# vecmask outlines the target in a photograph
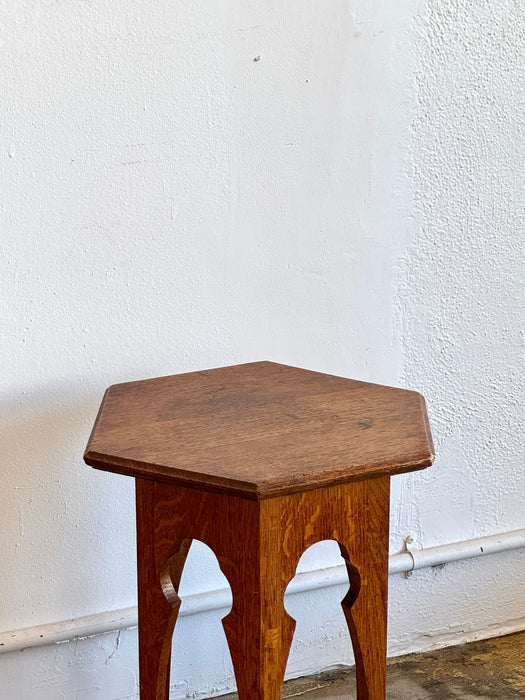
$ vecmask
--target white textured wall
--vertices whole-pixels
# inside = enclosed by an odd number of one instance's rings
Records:
[[[525,68],[525,11],[522,3],[506,0],[495,3],[432,2],[418,24],[417,43],[420,58],[416,79],[418,104],[412,124],[412,163],[411,186],[416,217],[410,244],[396,266],[397,289],[395,319],[403,345],[402,382],[419,386],[430,402],[439,461],[435,470],[408,480],[413,482],[419,535],[429,543],[494,532],[505,523],[510,530],[524,525],[524,512],[520,501],[525,493],[523,466],[524,449],[519,425],[523,420],[524,321],[525,241],[524,232],[525,124],[523,72]],[[433,494],[429,503],[424,495]]]
[[[0,64],[1,256],[2,489],[0,493],[0,632],[128,606],[135,602],[132,480],[89,470],[80,458],[104,388],[110,383],[263,358],[420,390],[427,395],[439,458],[431,470],[395,480],[391,548],[397,552],[408,533],[425,546],[523,527],[522,443],[519,430],[523,351],[519,276],[523,277],[522,183],[524,18],[519,3],[508,0],[474,3],[404,1],[393,3],[233,1],[199,3],[5,0],[0,9],[3,59]],[[391,580],[391,650],[424,648],[427,639],[487,634],[524,614],[522,551]],[[0,688],[11,700],[133,697],[136,675],[134,631],[83,642],[0,656]],[[349,660],[337,590],[300,600],[316,624],[300,619],[289,670],[295,674]],[[217,617],[204,619],[173,679],[176,695],[226,688],[229,665],[223,647],[201,649],[203,636],[222,636]],[[185,587],[193,593],[223,585],[211,559],[202,551],[190,564]],[[309,552],[303,566],[314,568],[333,561],[328,549]],[[182,654],[182,629],[174,646]]]

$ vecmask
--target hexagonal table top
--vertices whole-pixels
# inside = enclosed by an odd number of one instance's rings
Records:
[[[246,364],[114,385],[105,394],[84,458],[88,464],[100,469],[223,493],[230,493],[256,500],[378,476],[391,475],[425,468],[433,463],[433,446],[423,397],[416,392],[358,381],[268,362]]]

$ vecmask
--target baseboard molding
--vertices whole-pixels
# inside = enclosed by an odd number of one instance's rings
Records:
[[[472,642],[504,636],[525,630],[525,616],[519,618],[496,624],[484,626],[482,630],[449,629],[435,632],[431,635],[419,635],[406,643],[389,644],[388,654],[389,658],[415,653],[423,653],[451,646],[455,646]]]
[[[137,627],[137,607],[132,607],[16,630],[0,633],[0,653],[7,653],[38,646],[50,645]],[[389,574],[409,573],[420,568],[440,566],[452,562],[517,549],[525,546],[525,528],[515,531],[418,550],[409,550],[389,557]],[[440,647],[492,636],[499,636],[525,629],[525,618],[520,618],[479,633],[472,631],[452,630],[411,641],[407,646],[399,644],[390,649],[390,655],[399,655],[416,651],[425,651]],[[348,581],[345,566],[338,566],[299,574],[289,586],[287,593],[291,595],[344,584]],[[228,588],[185,597],[180,612],[181,616],[193,615],[212,610],[226,610],[231,604],[231,594]]]

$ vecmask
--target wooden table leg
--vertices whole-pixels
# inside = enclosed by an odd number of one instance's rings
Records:
[[[169,700],[169,689],[172,637],[181,601],[178,595],[178,589],[184,565],[191,543],[191,539],[170,540],[172,533],[163,531],[155,515],[155,483],[140,479],[136,479],[137,536],[138,600],[139,626],[139,675],[141,700]]]
[[[279,700],[288,657],[295,627],[295,620],[289,616],[284,607],[284,593],[287,585],[294,575],[297,562],[294,551],[288,554],[283,551],[279,504],[280,499],[249,503],[248,508],[255,516],[240,520],[235,529],[235,537],[238,543],[237,550],[226,555],[221,542],[215,542],[218,560],[231,585],[233,597],[232,610],[223,622],[235,671],[239,700]],[[225,533],[225,538],[231,539],[231,533]]]
[[[318,541],[332,539],[338,542],[349,576],[349,590],[342,603],[351,638],[355,656],[358,700],[384,700],[386,689],[386,651],[388,567],[389,499],[390,477],[383,477],[374,479],[283,497],[281,517],[283,542],[286,550],[294,550],[297,560],[305,549]]]
[[[356,567],[348,561],[347,566],[350,582],[350,588],[342,603],[343,608],[353,646],[356,666],[357,696],[358,700],[384,700],[386,692],[386,622],[386,598],[385,591],[387,574],[383,575],[366,561]],[[341,545],[341,552],[344,559],[348,556],[346,548]]]
[[[365,482],[365,497],[358,505],[359,514],[352,519],[353,527],[338,539],[342,556],[346,563],[350,585],[349,590],[342,603],[353,646],[356,666],[357,700],[385,700],[386,694],[387,614],[388,567],[389,477]]]

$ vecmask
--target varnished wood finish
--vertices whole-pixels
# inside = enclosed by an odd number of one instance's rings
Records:
[[[178,587],[191,541],[198,538],[213,549],[233,591],[233,608],[223,622],[235,670],[240,700],[278,700],[295,624],[284,609],[283,597],[303,551],[317,540],[336,539],[347,566],[350,588],[342,603],[355,653],[359,700],[385,700],[389,498],[390,475],[430,466],[433,460],[433,448],[423,399],[418,393],[262,362],[118,385],[107,390],[84,457],[88,465],[136,477],[141,700],[168,700],[171,640],[180,604]]]
[[[283,602],[285,589],[294,576],[299,558],[306,548],[318,541],[332,538],[338,542],[349,569],[351,586],[343,606],[355,652],[359,700],[385,700],[388,544],[389,476],[258,501],[208,492],[137,478],[137,491],[139,598],[139,624],[141,700],[168,700],[169,664],[172,631],[178,609],[177,589],[189,542],[197,538],[212,548],[232,589],[234,607],[223,622],[234,666],[240,700],[278,700],[296,622],[286,613]],[[166,578],[171,567],[171,584]]]
[[[84,457],[87,463],[101,469],[209,490],[240,495],[256,500],[377,476],[396,474],[429,466],[433,460],[433,450],[423,397],[415,392],[352,380],[267,362],[259,362],[111,386],[107,391]]]

